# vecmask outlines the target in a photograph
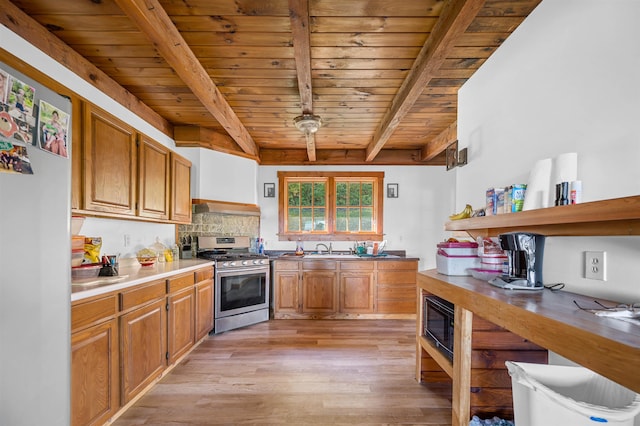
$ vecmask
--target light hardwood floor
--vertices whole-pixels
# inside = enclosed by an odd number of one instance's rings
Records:
[[[451,425],[451,387],[447,385],[420,385],[415,380],[415,320],[273,320],[220,334],[210,336],[132,407],[114,422],[115,426],[142,425],[277,425]]]

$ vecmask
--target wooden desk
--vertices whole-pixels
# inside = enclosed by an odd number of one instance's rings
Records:
[[[569,359],[635,391],[640,393],[640,326],[619,320],[599,317],[589,312],[581,310],[574,304],[574,300],[584,307],[594,307],[593,298],[562,291],[553,292],[549,290],[534,292],[503,290],[471,277],[458,277],[442,275],[433,270],[417,272],[419,307],[424,294],[434,294],[455,304],[455,324],[454,361],[452,365],[442,365],[444,371],[452,371],[453,381],[452,422],[454,426],[468,425],[470,417],[469,402],[471,367],[471,325],[475,314],[523,338]],[[428,343],[421,336],[422,306],[417,317],[418,350],[416,362],[417,380],[421,380],[419,375],[424,363],[423,352],[432,353],[431,349],[424,347]],[[432,358],[441,365],[446,358],[437,355]]]

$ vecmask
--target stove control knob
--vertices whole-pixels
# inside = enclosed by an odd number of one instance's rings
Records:
[[[242,261],[242,265],[244,266],[248,265],[248,261],[247,260],[243,260],[245,261]]]
[[[225,261],[224,266],[228,266],[231,267],[236,265],[235,261],[230,261],[232,262],[226,262]]]

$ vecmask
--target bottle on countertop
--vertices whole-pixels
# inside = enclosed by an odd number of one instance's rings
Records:
[[[262,255],[264,254],[264,241],[261,237],[259,240],[258,251],[258,253]]]
[[[295,255],[301,256],[304,255],[304,250],[302,241],[299,238],[296,244]]]

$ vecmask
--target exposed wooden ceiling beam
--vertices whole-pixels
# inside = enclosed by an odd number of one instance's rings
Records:
[[[311,70],[310,47],[309,13],[308,0],[289,0],[289,12],[291,21],[292,35],[297,77],[302,109],[302,114],[313,114],[312,95],[312,85]]]
[[[312,162],[308,160],[306,150],[302,149],[281,149],[263,148],[261,151],[261,165],[363,165],[366,153],[365,149],[322,149],[316,150],[317,155],[317,159]],[[441,166],[445,165],[444,153],[440,154],[429,161],[420,161],[421,153],[419,149],[408,150],[388,149],[383,149],[370,164],[378,165],[435,166]]]
[[[259,162],[259,158],[246,153],[240,148],[230,136],[225,133],[219,132],[215,130],[199,126],[174,126],[173,133],[173,137],[178,147],[198,147],[210,149],[215,151],[222,152],[255,160]]]
[[[7,0],[0,0],[0,23],[23,38],[46,54],[101,91],[170,137],[173,131],[170,123],[111,78],[57,37],[52,34],[44,27]]]
[[[458,37],[462,35],[484,5],[485,0],[449,0],[444,7],[439,19],[418,55],[410,72],[400,88],[381,122],[377,128],[372,141],[367,147],[366,161],[372,161],[380,151],[408,112],[420,96],[429,82],[446,59],[449,53],[453,48]]]
[[[435,157],[442,152],[453,142],[457,140],[457,121],[454,122],[428,143],[421,151],[421,161],[428,161]]]
[[[313,108],[310,46],[309,11],[308,0],[289,0],[289,13],[291,21],[292,35],[298,87],[302,110],[302,114],[313,114]],[[316,161],[315,142],[315,136],[312,134],[305,138],[309,161]]]
[[[221,93],[160,4],[157,0],[115,0],[116,3],[150,40],[163,57],[185,84],[191,89],[193,93],[224,128],[246,154],[258,156],[258,148],[251,136]]]

